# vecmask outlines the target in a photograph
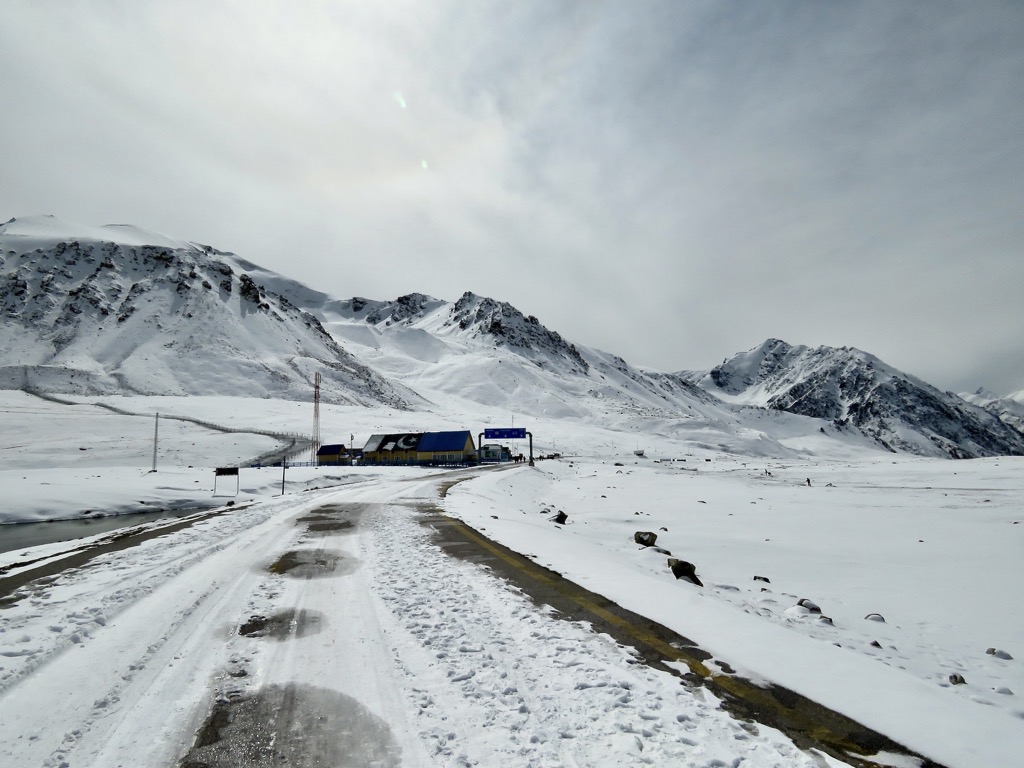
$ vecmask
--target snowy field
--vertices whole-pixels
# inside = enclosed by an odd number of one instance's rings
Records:
[[[731,458],[695,462],[684,462],[574,460],[542,463],[535,472],[489,477],[455,488],[446,509],[494,538],[571,579],[685,635],[745,675],[777,681],[950,765],[1014,765],[1024,745],[1024,671],[1019,660],[1024,618],[1017,608],[1024,569],[1024,459],[991,459],[968,462],[887,459],[857,463],[753,463]],[[696,565],[703,588],[670,577],[666,555],[634,544],[636,531],[656,532],[657,545]],[[550,522],[559,509],[568,515],[564,527]],[[966,684],[951,685],[950,675],[961,675]],[[809,599],[820,614],[797,604]]]
[[[533,425],[537,454],[558,450],[564,458],[462,481],[440,502],[435,478],[418,469],[288,468],[286,494],[280,494],[281,469],[242,469],[236,509],[56,576],[0,611],[0,763],[29,766],[171,765],[183,759],[213,702],[266,701],[283,690],[302,706],[354,721],[364,765],[534,765],[836,766],[836,759],[798,748],[770,727],[746,728],[719,710],[710,694],[695,695],[673,676],[638,665],[615,642],[540,610],[479,567],[445,556],[415,519],[426,500],[570,579],[684,635],[745,676],[782,683],[950,767],[1013,766],[1024,752],[1024,626],[1017,589],[1024,576],[1024,459],[922,460],[848,449],[844,457],[775,460],[715,452],[678,438],[648,442],[646,458],[633,457],[635,436],[566,421]],[[13,522],[165,507],[214,507],[212,467],[240,463],[274,446],[266,436],[214,432],[171,419],[177,414],[239,428],[308,433],[311,405],[237,398],[107,398],[139,417],[117,416],[87,399],[67,407],[8,391],[0,394],[3,520]],[[325,406],[322,420],[324,441],[362,444],[371,432],[467,428],[475,434],[489,424],[481,412],[454,416]],[[288,553],[330,554],[332,578],[290,579],[269,567]],[[633,542],[638,530],[658,533],[657,545],[694,564],[703,588],[672,577],[663,554]],[[0,554],[0,580],[70,548],[51,544]],[[313,537],[304,521],[326,504],[351,516],[352,529]],[[240,632],[253,617],[285,616],[288,640]],[[159,470],[151,473],[153,413],[161,412]],[[820,614],[797,605],[802,598],[820,606]],[[557,510],[568,514],[565,526],[551,522]],[[892,755],[879,763],[913,764]],[[203,752],[189,758],[220,765]]]

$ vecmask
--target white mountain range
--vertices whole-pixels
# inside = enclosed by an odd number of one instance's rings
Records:
[[[741,450],[752,455],[792,456],[827,442],[834,453],[851,444],[926,456],[973,457],[1024,453],[1023,398],[962,397],[939,390],[856,349],[794,346],[773,339],[708,371],[660,372],[629,365],[622,357],[574,344],[507,303],[466,292],[455,303],[415,293],[390,301],[335,297],[213,248],[125,226],[83,228],[44,216],[13,219],[0,226],[0,388],[81,394],[234,395],[309,401],[315,371],[323,375],[321,398],[329,402],[414,410],[456,410],[466,403],[547,420],[569,419],[634,433],[639,440],[678,435],[711,449]]]

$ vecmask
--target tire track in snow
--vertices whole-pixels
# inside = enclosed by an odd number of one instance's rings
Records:
[[[116,764],[126,758],[138,765],[168,764],[176,758],[197,702],[206,695],[207,681],[224,647],[218,640],[231,607],[245,599],[257,578],[250,568],[251,559],[278,546],[274,514],[296,502],[263,504],[233,518],[221,518],[214,524],[177,531],[173,539],[133,550],[130,559],[117,552],[99,556],[84,569],[72,568],[22,602],[4,610],[4,632],[39,632],[41,614],[56,614],[48,628],[58,639],[24,635],[35,649],[17,669],[7,669],[0,701],[1,754],[6,754],[19,764],[51,766]],[[51,743],[55,733],[64,733],[60,743]],[[63,627],[75,629],[65,640]]]
[[[364,557],[364,539],[372,534],[359,518],[375,516],[378,505],[362,503],[322,504],[296,519],[297,526],[279,538],[280,557],[263,568],[227,642],[226,663],[214,688],[215,703],[182,765],[234,766],[240,755],[246,755],[246,765],[373,765],[414,768],[431,764],[418,740],[410,733],[399,687],[395,683],[392,658],[382,640],[377,604],[370,595],[375,587]],[[239,627],[257,617],[281,616],[319,616],[316,631],[303,632],[298,617],[287,630],[273,636],[243,636]],[[345,518],[342,526],[335,515]]]

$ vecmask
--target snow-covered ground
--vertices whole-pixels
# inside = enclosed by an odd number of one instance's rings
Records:
[[[968,461],[896,460],[832,463],[753,462],[721,457],[708,462],[689,460],[655,463],[648,460],[543,462],[533,473],[487,477],[455,488],[446,508],[495,539],[582,584],[689,637],[745,675],[778,681],[949,765],[1013,765],[1024,746],[1024,671],[1019,660],[1024,618],[1016,608],[1024,564],[1023,458]],[[658,546],[695,565],[704,588],[670,578],[666,555],[634,544],[636,531],[656,532]],[[569,515],[564,527],[550,522],[558,509]],[[815,603],[820,615],[797,604],[803,599]],[[949,677],[958,673],[967,683],[953,686]]]
[[[948,766],[1011,766],[1024,751],[1024,625],[1016,592],[1024,574],[1024,459],[914,460],[847,448],[847,458],[780,461],[732,455],[680,439],[647,440],[647,457],[634,457],[635,436],[564,420],[531,426],[538,454],[557,450],[565,458],[462,481],[439,501],[436,478],[418,469],[289,467],[285,496],[280,494],[281,469],[242,469],[235,508],[26,587],[23,598],[0,610],[0,763],[23,766],[170,765],[184,758],[213,703],[254,708],[287,699],[306,728],[302,744],[278,744],[296,762],[340,720],[354,725],[350,760],[387,765],[562,765],[837,766],[835,759],[801,750],[772,728],[743,726],[673,676],[640,665],[611,639],[547,614],[479,566],[447,557],[417,521],[427,500],[563,575],[698,642],[743,675],[782,683]],[[141,506],[214,506],[212,467],[241,462],[270,448],[266,436],[216,433],[169,418],[178,414],[238,428],[308,433],[311,405],[237,398],[107,398],[140,417],[118,416],[81,397],[82,405],[62,406],[19,393],[0,393],[3,520],[40,520]],[[372,431],[466,428],[478,433],[493,416],[479,412],[414,413],[325,406],[322,419],[324,442],[363,442]],[[636,531],[657,532],[658,545],[695,564],[704,587],[673,579],[663,554],[634,544]],[[0,554],[0,580],[72,548],[65,543]],[[159,472],[151,473],[153,412],[161,412]],[[242,632],[257,617],[277,618],[285,632]],[[310,531],[310,515],[351,522],[325,532]],[[220,765],[205,746],[188,759]],[[811,599],[831,621],[796,605]],[[558,509],[569,515],[564,527],[550,521]],[[281,557],[300,566],[289,574]]]

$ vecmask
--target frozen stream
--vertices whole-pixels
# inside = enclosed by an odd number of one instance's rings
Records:
[[[0,525],[0,553],[36,546],[76,540],[124,528],[147,523],[157,520],[179,518],[195,513],[195,509],[140,513],[92,518],[33,523],[19,523]]]

